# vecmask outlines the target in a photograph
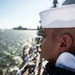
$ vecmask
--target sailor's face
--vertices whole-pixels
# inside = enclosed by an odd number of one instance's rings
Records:
[[[41,47],[41,54],[46,60],[51,61],[55,61],[57,56],[55,55],[58,54],[58,50],[56,49],[58,49],[57,42],[58,42],[56,34],[54,29],[50,29],[46,28],[44,30],[43,28],[42,35],[43,36],[41,40],[40,39]]]

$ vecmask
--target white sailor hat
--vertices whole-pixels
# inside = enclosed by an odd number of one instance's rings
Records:
[[[51,8],[48,10],[47,10],[40,12],[40,16],[42,27],[43,28],[74,28],[75,26],[75,4],[71,4],[73,5],[67,5],[60,7],[55,8]]]

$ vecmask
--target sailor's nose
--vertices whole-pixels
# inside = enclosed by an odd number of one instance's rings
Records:
[[[43,37],[41,37],[40,42],[41,44],[43,40]]]

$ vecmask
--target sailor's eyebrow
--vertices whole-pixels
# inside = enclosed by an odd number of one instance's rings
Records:
[[[42,29],[42,34],[45,35],[44,29],[43,31]]]
[[[45,34],[44,30],[42,30],[42,33]]]

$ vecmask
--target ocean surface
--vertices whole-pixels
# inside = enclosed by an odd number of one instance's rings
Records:
[[[15,75],[13,73],[13,69],[16,69],[18,66],[19,68],[22,63],[22,53],[24,45],[33,43],[33,40],[35,40],[35,38],[37,35],[37,31],[35,30],[0,30],[0,75]]]

